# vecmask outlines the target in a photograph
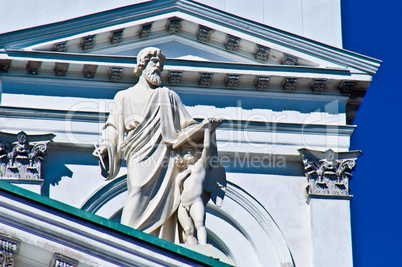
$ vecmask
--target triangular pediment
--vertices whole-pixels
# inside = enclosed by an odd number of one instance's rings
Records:
[[[275,65],[291,65],[312,66],[322,68],[350,68],[362,72],[374,73],[379,65],[378,61],[337,48],[326,45],[221,11],[192,1],[178,0],[170,1],[153,1],[115,9],[66,21],[14,32],[3,34],[0,48],[9,49],[43,51],[58,51],[70,53],[135,56],[139,49],[148,46],[160,46],[169,58],[192,58],[196,57],[201,60]]]
[[[224,12],[220,10],[189,0],[173,0],[167,1],[157,0],[115,9],[78,18],[0,35],[0,71],[4,73],[12,70],[8,75],[22,74],[30,76],[53,77],[74,80],[85,78],[95,78],[104,81],[131,83],[137,54],[144,47],[153,46],[161,48],[168,59],[162,74],[166,84],[190,87],[194,86],[261,91],[338,95],[347,96],[349,100],[347,109],[348,121],[352,121],[371,81],[379,66],[381,61],[328,45]]]

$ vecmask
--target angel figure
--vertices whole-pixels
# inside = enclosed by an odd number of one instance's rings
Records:
[[[215,134],[213,131],[220,122],[218,119],[207,119],[201,124],[205,126],[200,129],[204,131],[202,152],[193,145],[186,144],[180,149],[182,154],[177,154],[176,159],[176,163],[182,171],[178,174],[177,179],[181,193],[180,198],[181,203],[178,208],[178,219],[184,231],[187,244],[197,244],[197,239],[199,245],[207,245],[207,231],[205,225],[205,207],[210,198],[220,207],[222,202],[226,185],[226,180],[224,168],[218,162],[212,163],[213,155],[216,150]],[[197,238],[194,237],[195,228],[197,232]],[[215,127],[211,127],[213,123]]]

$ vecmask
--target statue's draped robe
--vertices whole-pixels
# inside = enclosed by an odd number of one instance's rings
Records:
[[[158,88],[153,91],[148,100],[143,114],[136,114],[131,99],[138,96],[135,92],[135,87],[117,93],[114,100],[115,109],[111,112],[103,130],[103,142],[108,148],[108,157],[105,161],[106,168],[101,172],[109,179],[113,179],[118,174],[123,154],[127,164],[127,176],[128,198],[122,214],[121,223],[134,228],[172,242],[178,242],[177,220],[176,211],[180,202],[180,193],[175,179],[178,173],[175,163],[175,154],[170,145],[176,141],[181,130],[195,123],[186,110],[177,94],[166,88]]]

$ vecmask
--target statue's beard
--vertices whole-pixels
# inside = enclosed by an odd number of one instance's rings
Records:
[[[143,72],[143,74],[146,80],[151,84],[156,86],[160,86],[162,81],[161,82],[161,77],[158,69],[148,69],[146,68]]]

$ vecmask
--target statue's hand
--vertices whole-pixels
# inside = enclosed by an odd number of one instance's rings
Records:
[[[102,144],[98,147],[96,147],[92,154],[93,155],[96,157],[100,158],[100,157],[104,158],[106,157],[108,152],[107,149],[106,145]]]
[[[203,121],[203,123],[206,123],[210,122],[208,123],[217,122],[222,122],[222,119],[218,117],[211,117],[209,118],[205,118]]]

